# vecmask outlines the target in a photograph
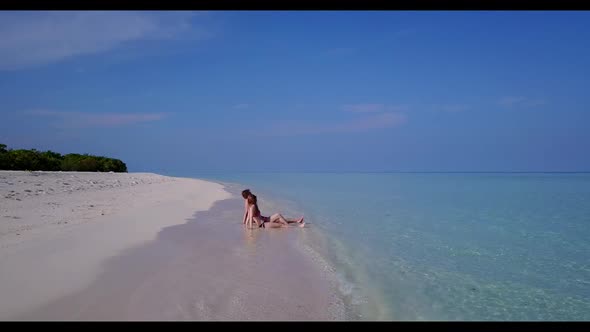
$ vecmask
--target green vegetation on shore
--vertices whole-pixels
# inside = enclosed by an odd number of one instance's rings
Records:
[[[59,171],[80,171],[93,172],[91,171],[107,172],[111,171],[116,172],[127,172],[127,165],[118,159],[90,155],[70,154],[62,155],[58,153],[50,151],[41,152],[34,149],[30,150],[19,149],[17,150],[7,149],[6,145],[0,143],[0,170]]]

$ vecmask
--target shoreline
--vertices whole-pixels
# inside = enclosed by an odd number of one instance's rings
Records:
[[[332,233],[335,229],[329,229],[320,222],[325,216],[320,215],[304,202],[280,190],[262,185],[251,184],[247,186],[234,181],[230,182],[218,179],[204,178],[209,181],[220,183],[229,188],[235,188],[237,196],[242,188],[250,187],[258,194],[261,209],[270,214],[279,212],[288,218],[298,218],[301,214],[305,216],[306,224],[310,226],[307,232],[297,232],[297,237],[294,242],[296,250],[313,262],[330,281],[343,305],[342,315],[346,321],[369,321],[392,320],[392,316],[385,314],[390,305],[381,297],[381,289],[372,282],[365,267],[362,263],[364,258],[359,256],[346,245],[345,241]]]
[[[68,188],[54,195],[21,193],[22,201],[14,200],[8,208],[2,207],[3,213],[22,214],[25,221],[39,211],[32,208],[48,197],[60,204],[62,215],[88,217],[66,224],[48,224],[29,222],[33,226],[23,238],[14,234],[23,231],[8,228],[6,218],[2,219],[0,238],[0,292],[5,295],[0,302],[0,319],[24,320],[343,320],[343,306],[330,280],[311,260],[296,249],[297,232],[307,229],[266,230],[244,230],[241,224],[242,203],[238,194],[217,181],[170,177],[147,173],[131,173],[27,172],[0,172],[0,191],[4,182],[29,186],[35,181],[45,183],[50,177],[65,177],[71,182],[90,176],[113,180],[111,184],[90,180],[72,190]],[[105,203],[93,211],[112,207],[108,212],[89,219],[87,202],[92,199]],[[29,204],[31,211],[27,216],[22,207]],[[100,182],[103,188],[89,188]]]

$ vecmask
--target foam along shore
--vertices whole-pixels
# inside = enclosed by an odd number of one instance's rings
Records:
[[[168,177],[149,173],[99,173],[0,171],[0,295],[0,320],[11,320],[37,307],[89,286],[101,271],[101,264],[109,258],[120,254],[129,248],[140,245],[155,239],[159,231],[165,227],[185,223],[197,211],[207,210],[217,201],[229,198],[231,194],[220,184],[196,179]]]

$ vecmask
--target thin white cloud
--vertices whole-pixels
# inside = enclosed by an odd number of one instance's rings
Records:
[[[457,113],[466,111],[470,109],[471,107],[467,105],[461,104],[455,104],[451,105],[439,105],[435,106],[435,110],[442,112],[451,113]]]
[[[543,100],[535,99],[531,99],[526,97],[520,96],[508,96],[500,99],[498,102],[499,105],[506,108],[521,107],[532,107],[541,106],[547,103]]]
[[[152,12],[106,11],[68,11],[64,12],[56,11],[49,12],[0,12],[0,70],[14,70],[52,63],[77,56],[105,52],[113,49],[127,42],[152,39],[172,39],[187,33],[193,37],[204,37],[196,31],[191,30],[191,20],[195,13],[177,12],[156,13]]]
[[[240,103],[242,104],[237,104],[232,107],[235,109],[239,109],[239,110],[243,109],[247,109],[250,108],[250,104],[244,103]]]
[[[399,126],[407,121],[407,117],[403,113],[386,112],[388,113],[371,114],[355,120],[349,121],[326,124],[316,124],[301,122],[279,123],[272,125],[268,131],[260,132],[257,134],[265,136],[289,136],[313,134],[336,133],[357,133]]]
[[[409,110],[410,108],[409,106],[403,105],[389,105],[391,106],[387,106],[386,109],[389,112],[405,112]]]
[[[320,131],[331,132],[362,132],[374,129],[389,128],[405,123],[407,119],[404,114],[391,112],[389,113],[382,113],[372,116],[365,117],[351,122],[333,125],[322,128],[320,126]]]
[[[349,112],[360,113],[369,113],[390,112],[403,112],[408,110],[408,107],[404,105],[388,105],[377,103],[363,103],[359,104],[348,104],[342,106],[342,110]]]
[[[526,98],[524,97],[502,97],[498,102],[499,105],[506,107],[512,107],[526,100]]]
[[[95,113],[73,112],[68,112],[45,110],[32,110],[25,113],[32,115],[51,117],[58,120],[55,124],[56,126],[64,128],[77,128],[100,127],[116,127],[146,122],[151,122],[160,120],[164,118],[166,114],[158,113]]]
[[[345,105],[341,108],[345,111],[359,113],[365,113],[380,112],[384,110],[385,106],[384,104],[366,103],[364,104],[353,104]]]

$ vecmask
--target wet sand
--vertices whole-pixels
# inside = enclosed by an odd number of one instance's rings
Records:
[[[246,230],[241,223],[243,204],[234,191],[234,198],[217,201],[210,210],[197,212],[187,223],[167,227],[160,231],[154,241],[126,250],[121,254],[109,259],[103,264],[98,278],[84,289],[50,302],[24,314],[16,316],[15,320],[257,320],[261,321],[282,320],[344,320],[344,306],[338,295],[334,282],[311,260],[296,248],[297,237],[311,229],[294,227],[283,229],[262,229]]]

